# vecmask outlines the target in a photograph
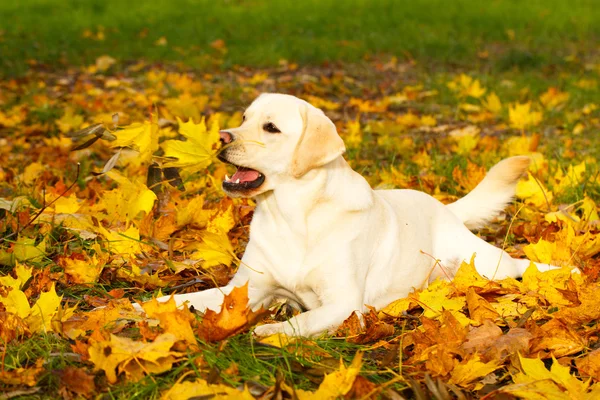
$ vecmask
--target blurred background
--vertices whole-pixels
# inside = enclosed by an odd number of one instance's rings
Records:
[[[32,65],[52,67],[92,63],[103,54],[122,62],[143,59],[149,61],[176,61],[200,70],[217,67],[226,68],[236,65],[255,67],[275,66],[284,61],[308,65],[334,61],[355,62],[384,55],[397,57],[399,61],[417,63],[428,69],[459,67],[497,72],[517,68],[526,70],[567,64],[576,58],[584,60],[597,56],[600,30],[600,8],[597,0],[493,0],[489,1],[457,0],[368,1],[364,0],[309,0],[299,1],[277,0],[173,0],[137,1],[103,0],[24,0],[0,2],[0,75],[9,76],[22,74]]]

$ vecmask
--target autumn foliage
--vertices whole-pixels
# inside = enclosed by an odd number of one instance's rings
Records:
[[[420,396],[546,399],[600,399],[600,362],[598,324],[600,317],[600,239],[598,205],[600,181],[596,160],[600,122],[596,103],[572,104],[568,88],[547,87],[540,95],[528,91],[502,96],[466,73],[435,83],[400,74],[407,68],[394,61],[367,64],[378,85],[364,85],[363,78],[338,69],[302,69],[288,62],[273,70],[253,71],[242,68],[216,75],[201,75],[138,63],[118,69],[107,55],[94,65],[57,73],[36,71],[23,78],[0,81],[0,334],[3,350],[0,386],[9,393],[40,393],[67,398],[91,398],[132,382],[150,382],[165,376],[152,395],[174,400],[219,395],[245,399],[287,396],[308,399]],[[351,315],[335,334],[314,340],[277,335],[258,340],[247,333],[262,319],[283,319],[290,313],[283,304],[255,314],[247,308],[247,288],[234,289],[220,312],[201,313],[152,300],[155,295],[195,291],[225,284],[237,268],[248,239],[253,200],[225,198],[220,186],[228,168],[215,159],[220,146],[218,128],[239,125],[242,109],[261,91],[276,90],[299,95],[331,115],[348,147],[347,159],[376,188],[414,188],[449,203],[475,187],[489,166],[506,156],[528,154],[533,160],[529,173],[517,186],[517,200],[498,221],[478,234],[513,255],[564,267],[543,274],[532,265],[521,279],[490,280],[476,273],[477,257],[462,265],[453,281],[440,280],[365,316]],[[215,369],[215,358],[240,336],[255,360],[255,347],[302,359],[299,375],[307,375],[307,365],[330,365],[315,379],[299,384],[293,373],[257,376],[240,360],[231,359],[226,371]],[[19,358],[19,349],[31,340],[50,341],[72,358],[51,371],[43,358]],[[592,80],[577,80],[578,90],[591,90]],[[138,301],[145,312],[137,312],[130,302]]]

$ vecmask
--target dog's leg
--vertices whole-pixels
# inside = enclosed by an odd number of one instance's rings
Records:
[[[325,332],[334,330],[355,311],[363,311],[364,305],[363,301],[364,287],[362,282],[355,281],[356,276],[352,274],[347,276],[341,274],[322,282],[323,286],[318,289],[321,306],[295,316],[284,322],[258,326],[254,332],[257,336],[265,336],[277,333],[284,333],[290,336],[304,336],[311,337]]]
[[[248,283],[248,290],[249,306],[254,310],[267,305],[272,299],[272,293],[271,286],[261,281],[259,286],[252,277],[253,274],[248,272],[248,269],[241,267],[229,283],[223,287],[208,289],[203,291],[190,293],[165,296],[157,298],[157,301],[162,302],[169,301],[172,296],[175,299],[177,306],[181,306],[185,303],[189,307],[193,306],[196,311],[204,312],[208,309],[219,312],[223,303],[224,296],[229,294],[235,287],[240,287]],[[138,311],[142,311],[141,307],[137,304],[133,305]]]
[[[347,318],[355,311],[360,310],[360,307],[350,307],[345,303],[333,303],[303,313],[284,322],[262,325],[255,328],[254,333],[258,336],[266,336],[278,333],[283,333],[289,336],[304,336],[309,337],[334,330]]]

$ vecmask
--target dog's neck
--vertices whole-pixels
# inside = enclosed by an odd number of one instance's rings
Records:
[[[326,203],[331,202],[335,203],[335,208],[341,212],[349,212],[363,210],[371,206],[373,199],[372,190],[366,180],[352,169],[341,155],[333,161],[321,167],[313,169],[299,179],[286,179],[276,183],[275,190],[256,196],[257,207],[270,214],[275,214],[286,221],[290,227],[306,227],[310,214]]]

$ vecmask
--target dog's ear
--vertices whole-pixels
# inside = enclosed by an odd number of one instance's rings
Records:
[[[291,166],[291,173],[296,178],[300,178],[309,171],[313,169],[324,165],[332,161],[345,152],[345,146],[343,141],[339,135],[333,122],[319,109],[305,103],[302,111],[303,117],[303,131],[294,153]]]

